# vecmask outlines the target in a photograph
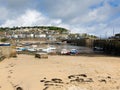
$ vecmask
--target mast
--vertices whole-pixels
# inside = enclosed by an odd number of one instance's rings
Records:
[[[114,26],[113,28],[113,37],[114,35]]]

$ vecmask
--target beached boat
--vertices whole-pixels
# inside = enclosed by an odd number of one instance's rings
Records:
[[[78,50],[76,49],[71,49],[70,52],[70,54],[79,54]]]
[[[28,48],[27,51],[34,52],[37,50],[34,48]]]
[[[70,51],[66,49],[62,49],[61,52],[62,55],[70,55]]]
[[[10,46],[12,44],[8,43],[0,43],[0,46]]]
[[[16,47],[16,51],[18,52],[21,51],[25,51],[27,49],[23,47]]]
[[[42,51],[48,53],[55,52],[56,48],[52,46],[49,46],[49,47],[42,49]]]

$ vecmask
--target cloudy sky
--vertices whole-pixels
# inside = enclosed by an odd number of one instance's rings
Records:
[[[104,36],[104,34],[107,34],[108,36],[113,34],[113,28],[115,33],[119,33],[120,31],[120,0],[0,0],[0,26],[4,27],[23,26],[34,26],[38,25],[40,26],[45,25],[60,26],[68,29],[72,31],[70,32],[77,33],[86,33],[99,35]]]

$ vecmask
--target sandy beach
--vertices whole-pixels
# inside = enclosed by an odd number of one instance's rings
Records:
[[[119,57],[99,56],[54,56],[48,56],[48,59],[43,59],[35,58],[34,56],[30,55],[18,55],[17,58],[8,58],[0,62],[0,90],[19,90],[21,89],[16,89],[20,87],[22,88],[21,90],[120,90],[120,59]]]

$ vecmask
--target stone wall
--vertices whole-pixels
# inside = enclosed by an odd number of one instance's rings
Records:
[[[6,57],[7,58],[12,57],[16,57],[16,49],[11,46],[0,46],[0,55]]]

